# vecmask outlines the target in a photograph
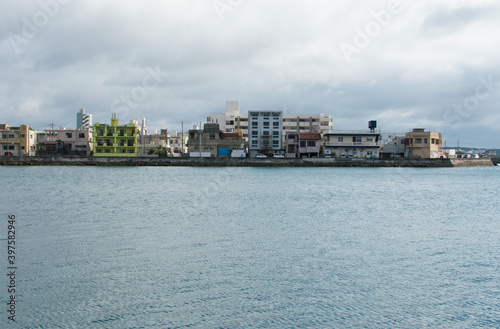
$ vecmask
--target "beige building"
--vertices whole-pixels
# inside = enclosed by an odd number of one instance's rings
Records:
[[[86,153],[88,156],[93,149],[93,133],[91,127],[83,129],[67,129],[63,128],[57,129],[50,129],[46,130],[42,133],[39,133],[38,142],[40,150],[53,151]]]
[[[139,154],[147,154],[160,148],[164,150],[168,155],[171,155],[170,135],[166,129],[161,129],[160,134],[154,133],[155,134],[145,135],[141,136],[141,139],[139,147]]]
[[[445,156],[442,150],[443,139],[442,141],[441,133],[437,132],[427,132],[422,128],[415,128],[410,132],[406,133],[405,140],[405,158],[440,158]]]
[[[0,124],[0,147],[1,155],[6,156],[18,156],[25,155],[32,156],[36,155],[37,143],[37,136],[38,132],[32,129],[26,125],[22,125],[18,127],[12,127],[7,124]]]

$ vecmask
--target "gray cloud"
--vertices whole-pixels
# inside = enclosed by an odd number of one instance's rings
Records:
[[[141,87],[149,67],[168,74],[133,107],[119,116],[122,121],[146,117],[153,128],[180,129],[181,120],[187,125],[204,119],[212,112],[224,112],[225,100],[240,100],[242,111],[261,108],[281,108],[287,113],[330,113],[334,118],[334,126],[340,129],[362,129],[370,119],[377,119],[382,131],[403,132],[417,126],[442,131],[451,141],[462,137],[463,145],[497,147],[499,87],[473,111],[455,113],[453,107],[474,94],[480,77],[492,76],[494,81],[500,81],[500,73],[495,62],[500,54],[495,42],[500,29],[498,21],[499,7],[494,1],[401,2],[402,12],[391,17],[389,24],[373,36],[367,46],[362,48],[347,61],[339,46],[343,43],[354,44],[356,34],[375,22],[373,13],[387,10],[390,1],[373,1],[368,4],[350,1],[319,0],[313,4],[303,1],[242,1],[220,18],[211,1],[69,1],[59,3],[58,11],[29,38],[18,52],[13,46],[12,35],[23,36],[27,22],[33,22],[35,16],[44,10],[36,0],[17,3],[4,2],[0,14],[0,73],[1,122],[17,125],[25,123],[37,128],[53,123],[74,128],[76,113],[81,106],[94,115],[94,122],[109,121],[115,101]]]

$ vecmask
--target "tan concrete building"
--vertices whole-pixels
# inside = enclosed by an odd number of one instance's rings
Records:
[[[18,127],[12,127],[7,124],[0,124],[0,147],[1,155],[6,156],[19,156],[23,155],[32,156],[36,155],[37,145],[37,136],[38,132],[32,129],[26,125],[22,125]]]
[[[422,128],[415,128],[410,132],[406,133],[405,138],[405,157],[410,159],[423,158],[440,158],[445,156],[442,150],[443,139],[442,141],[441,133],[437,132],[432,132],[426,131]]]
[[[189,130],[188,147],[189,154],[196,157],[200,156],[200,150],[201,152],[201,156],[206,156],[213,157],[222,156],[229,157],[233,150],[245,150],[245,143],[241,135],[236,133],[223,133],[219,128],[219,124],[205,123],[203,129],[204,130],[196,129]]]
[[[53,151],[68,152],[74,152],[83,153],[90,155],[93,149],[93,133],[92,128],[79,129],[67,129],[63,128],[57,129],[46,129],[43,133],[39,133],[38,140],[40,150],[44,150],[49,152]]]
[[[140,154],[150,154],[153,150],[153,152],[159,148],[163,149],[170,156],[172,152],[170,142],[170,135],[166,129],[161,129],[160,134],[156,133],[148,135],[141,136],[140,145],[138,146]]]

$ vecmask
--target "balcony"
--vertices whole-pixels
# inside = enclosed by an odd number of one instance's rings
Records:
[[[343,147],[347,148],[352,147],[372,147],[370,148],[380,147],[379,143],[377,142],[327,142],[325,147]]]

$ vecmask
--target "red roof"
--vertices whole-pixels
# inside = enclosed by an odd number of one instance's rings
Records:
[[[321,135],[318,133],[300,133],[300,140],[321,140]]]

